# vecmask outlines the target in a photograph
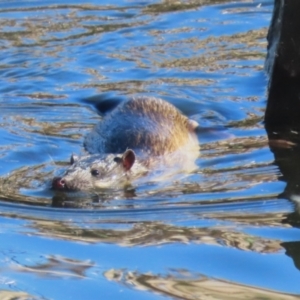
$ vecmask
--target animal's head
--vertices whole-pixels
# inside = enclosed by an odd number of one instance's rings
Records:
[[[129,180],[133,172],[133,168],[136,172],[136,155],[134,151],[128,148],[122,155],[106,154],[97,154],[78,157],[71,155],[71,166],[67,169],[62,177],[55,177],[52,182],[53,189],[63,191],[90,190],[100,188],[106,188],[110,187],[112,188],[126,184]]]

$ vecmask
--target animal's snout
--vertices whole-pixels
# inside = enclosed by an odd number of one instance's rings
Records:
[[[66,184],[65,180],[61,177],[55,177],[54,179],[53,177],[52,184],[52,188],[58,190],[62,190],[66,188]]]

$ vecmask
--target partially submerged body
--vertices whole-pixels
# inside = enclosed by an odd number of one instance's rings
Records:
[[[171,174],[190,171],[195,168],[195,160],[199,154],[199,146],[195,131],[198,124],[180,113],[174,106],[160,99],[149,97],[136,97],[120,104],[96,126],[86,138],[84,143],[86,150],[91,154],[77,158],[72,157],[70,166],[62,177],[53,179],[53,188],[60,190],[88,190],[107,187],[123,186],[136,179],[152,173],[151,180],[157,180],[156,176],[162,178]]]

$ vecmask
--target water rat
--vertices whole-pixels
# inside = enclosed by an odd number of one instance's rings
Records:
[[[97,188],[121,186],[136,179],[151,173],[154,181],[159,174],[182,172],[195,167],[194,162],[199,154],[199,145],[195,131],[199,123],[189,119],[171,104],[159,98],[140,96],[129,99],[121,103],[98,123],[86,137],[84,143],[85,149],[90,154],[79,157],[71,156],[71,165],[65,172],[63,176],[54,178],[52,184],[54,189],[67,191],[80,190],[87,190]]]

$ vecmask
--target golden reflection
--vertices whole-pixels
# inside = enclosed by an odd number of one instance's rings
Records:
[[[72,259],[59,256],[48,256],[46,262],[42,263],[38,263],[34,265],[13,265],[12,268],[19,272],[34,273],[39,276],[46,277],[74,278],[85,278],[86,276],[85,274],[88,269],[94,266],[94,263],[89,260],[81,261],[83,260]]]
[[[180,11],[200,8],[202,6],[212,5],[226,2],[227,3],[231,1],[219,0],[163,0],[157,3],[148,5],[144,10],[144,13],[155,13],[153,14],[171,12],[176,11]],[[241,2],[250,2],[252,1],[246,0],[241,0]]]
[[[249,136],[245,137],[233,138],[227,140],[223,140],[211,143],[201,145],[201,151],[207,151],[202,154],[208,157],[220,156],[224,156],[230,154],[237,154],[249,152],[252,152],[253,150],[265,148],[269,146],[268,138],[265,136]],[[215,150],[209,152],[208,150]]]
[[[22,129],[29,133],[51,136],[68,138],[78,140],[83,137],[82,136],[81,132],[88,128],[89,130],[91,126],[83,123],[79,124],[79,122],[75,124],[75,123],[71,121],[67,122],[66,121],[62,122],[56,122],[54,125],[53,122],[47,122],[37,121],[36,118],[17,117],[14,119],[23,124]],[[79,125],[81,127],[79,131],[78,129]]]
[[[127,80],[104,83],[96,82],[88,84],[83,84],[75,83],[74,86],[85,89],[92,88],[99,90],[99,92],[111,92],[112,90],[121,92],[125,95],[127,94],[131,95],[132,93],[136,93],[136,94],[145,92],[145,90],[149,85],[153,85],[174,84],[177,86],[197,86],[202,85],[204,86],[213,85],[213,80],[205,78],[188,78],[190,79],[182,78],[175,78],[169,77],[171,78],[158,78],[154,80],[140,80],[142,81],[136,80]],[[98,78],[101,79],[102,75],[99,75]],[[163,92],[160,93],[163,95]]]
[[[254,236],[235,229],[236,228],[218,226],[198,228],[178,226],[171,225],[159,222],[139,222],[129,225],[116,220],[110,222],[124,226],[122,229],[107,229],[101,228],[102,223],[98,224],[100,228],[95,228],[94,224],[90,224],[94,227],[89,229],[87,223],[85,227],[79,227],[71,222],[59,221],[33,220],[29,226],[35,229],[35,234],[59,239],[77,241],[89,243],[109,243],[116,244],[127,247],[136,246],[143,246],[158,245],[174,243],[180,243],[187,244],[191,243],[221,246],[225,246],[238,249],[245,251],[251,251],[261,253],[276,253],[282,249],[279,240],[263,238],[258,236]]]
[[[33,92],[35,93],[23,94],[19,95],[21,96],[28,97],[30,99],[36,100],[40,100],[61,99],[65,99],[69,96],[60,94],[62,95],[53,94],[42,92]],[[47,104],[44,101],[43,105]],[[50,102],[49,105],[50,106],[51,106]]]
[[[143,291],[150,291],[154,293],[158,293],[168,297],[177,298],[188,300],[200,299],[203,300],[216,300],[220,299],[225,300],[241,300],[239,299],[252,300],[262,299],[269,300],[296,300],[300,298],[296,295],[279,292],[258,287],[246,285],[208,277],[203,275],[194,275],[184,270],[175,270],[171,273],[163,276],[149,273],[145,274],[132,271],[110,269],[103,274],[108,280],[117,282],[128,287],[137,289]]]
[[[247,213],[246,215],[241,213],[242,214],[233,214],[229,213],[221,215],[212,213],[208,215],[209,218],[214,219],[225,221],[225,220],[228,221],[243,225],[249,225],[259,227],[265,226],[270,228],[274,227],[278,227],[282,228],[285,227],[289,227],[291,226],[287,223],[283,224],[282,221],[286,219],[287,213],[285,212],[281,212],[283,213],[273,213],[255,214]]]
[[[44,195],[41,197],[34,197],[24,194],[24,190],[38,190],[42,188],[47,189],[46,184],[53,176],[53,169],[49,171],[49,166],[42,164],[31,167],[24,167],[16,170],[12,172],[6,176],[0,177],[0,197],[1,201],[13,202],[25,204],[44,206],[48,206],[52,201]]]
[[[193,0],[189,1],[173,0],[168,0],[153,4],[141,9],[145,17],[142,21],[138,14],[129,19],[123,18],[111,20],[101,14],[102,9],[107,11],[108,7],[99,5],[95,6],[89,5],[62,5],[43,7],[43,11],[37,16],[25,19],[13,20],[4,18],[0,20],[0,36],[7,44],[5,48],[27,46],[33,49],[30,56],[39,58],[40,69],[48,68],[40,57],[56,57],[50,68],[61,69],[65,65],[72,61],[74,57],[62,56],[63,48],[60,43],[65,43],[67,47],[72,47],[77,44],[81,46],[88,43],[98,43],[102,35],[108,32],[116,32],[122,36],[119,31],[125,28],[138,28],[151,24],[158,13],[191,9],[197,9],[203,5],[207,4],[211,5],[212,1]],[[240,60],[260,60],[264,58],[264,51],[266,44],[265,37],[267,32],[265,28],[226,36],[212,36],[201,38],[201,32],[207,30],[207,20],[195,20],[203,23],[203,28],[199,28],[199,38],[195,37],[168,41],[168,36],[193,30],[187,26],[176,29],[148,29],[147,34],[151,35],[152,40],[159,39],[155,46],[139,47],[127,45],[119,52],[117,48],[110,51],[99,50],[99,55],[115,61],[127,61],[135,64],[138,69],[147,69],[160,70],[166,68],[175,68],[184,71],[202,70],[204,72],[233,72],[230,64]],[[126,94],[149,92],[149,84],[157,84],[157,82],[141,82],[137,80],[114,82],[106,82],[107,77],[105,73],[101,74],[98,69],[86,68],[83,72],[92,78],[88,84],[71,83],[80,89],[96,88],[100,91],[121,91]],[[206,80],[199,81],[199,76],[188,81],[182,78],[171,79],[160,79],[162,83],[176,80],[177,84],[183,85],[188,84],[207,84]],[[262,71],[262,66],[258,64],[246,67]],[[30,68],[30,60],[24,64],[24,69]],[[34,8],[24,10],[33,12],[40,9]],[[112,10],[120,11],[120,8],[111,6]],[[122,68],[118,70],[111,69],[110,71],[123,72]],[[218,4],[226,1],[221,0],[212,2]],[[12,12],[17,12],[23,9],[13,9]],[[54,12],[56,17],[48,17]],[[85,12],[94,11],[95,13],[85,14]],[[122,7],[122,12],[126,13],[126,9]],[[211,79],[209,85],[215,80]],[[225,70],[230,67],[230,71]]]
[[[114,31],[128,27],[136,27],[148,23],[144,21],[128,22],[109,22],[107,18],[103,17],[99,12],[110,9],[120,10],[116,7],[107,5],[103,6],[99,5],[95,6],[89,5],[51,5],[49,6],[43,6],[42,11],[39,7],[31,8],[17,8],[9,10],[12,12],[27,11],[31,13],[41,10],[39,14],[32,17],[11,20],[4,18],[0,20],[0,38],[5,41],[9,42],[14,47],[23,47],[27,46],[31,47],[44,46],[49,43],[66,41],[71,40],[78,40],[87,37],[91,39],[96,35],[99,39],[101,34],[107,32]],[[85,15],[80,13],[93,11],[98,13]],[[89,25],[88,22],[94,23],[96,25]],[[48,16],[55,14],[55,18]],[[6,12],[2,8],[1,13]],[[59,50],[59,45],[56,49]]]
[[[158,3],[148,5],[143,11],[143,12],[148,14],[151,13],[163,13],[175,11],[182,11],[190,9],[196,9],[206,4],[209,4],[206,2],[210,2],[212,1],[194,0],[165,0]]]
[[[259,60],[264,58],[264,54],[262,51],[258,51],[258,47],[264,48],[266,46],[265,37],[267,29],[260,29],[258,30],[252,30],[247,32],[236,34],[230,36],[210,37],[203,39],[190,38],[188,39],[167,43],[161,46],[166,47],[171,51],[176,47],[180,49],[184,49],[188,48],[191,49],[190,53],[195,54],[190,57],[185,57],[169,60],[165,60],[161,63],[157,63],[161,60],[151,62],[159,68],[179,68],[183,70],[193,70],[206,68],[205,70],[208,72],[216,71],[220,69],[225,69],[225,65],[229,63],[232,60]],[[236,50],[231,49],[233,44],[236,44]],[[155,50],[151,50],[159,52],[164,51],[159,48]],[[262,66],[259,66],[254,67],[262,71]],[[199,53],[204,53],[200,55]]]
[[[1,290],[0,291],[0,299],[3,300],[37,300],[41,298],[37,298],[24,292],[15,291]]]
[[[145,47],[125,48],[122,53],[116,52],[109,54],[109,57],[122,61],[135,62],[138,68],[150,67],[159,70],[166,68],[174,68],[186,71],[201,70],[205,72],[227,72],[226,69],[231,68],[230,63],[239,60],[263,60],[265,53],[259,49],[263,49],[266,47],[265,36],[268,29],[259,29],[243,33],[235,34],[231,36],[210,37],[203,39],[191,38],[169,42],[159,43],[155,47],[143,48]],[[103,75],[95,74],[95,80],[87,84],[75,84],[79,88],[96,88],[100,92],[105,92],[113,90],[122,92],[124,94],[131,94],[148,92],[149,86],[160,84],[193,85],[210,85],[214,84],[214,79],[185,78],[159,78],[161,79],[143,81],[137,80],[124,80],[116,82],[103,82]],[[158,31],[151,31],[151,35],[160,37],[171,33]],[[260,71],[264,68],[259,64],[248,67]],[[188,49],[188,55],[184,55],[184,49]],[[236,50],[231,49],[233,44],[236,44]],[[173,56],[179,57],[175,59],[168,59]],[[177,53],[178,49],[180,49],[180,53]],[[260,120],[264,117],[260,116]]]
[[[47,102],[43,97],[47,96],[44,94],[27,94],[26,97],[30,97],[38,100],[43,98],[43,102],[38,101],[32,104],[24,105],[20,104],[13,107],[7,106],[0,106],[8,112],[2,120],[2,127],[13,135],[19,135],[28,139],[28,145],[38,137],[37,135],[45,136],[45,140],[49,137],[55,137],[70,138],[78,141],[94,125],[93,118],[99,121],[101,119],[95,114],[91,118],[85,122],[80,121],[82,118],[83,108],[79,109],[81,105],[69,103],[62,104]],[[68,118],[63,117],[59,114],[55,115],[55,112],[61,111],[68,111]],[[47,111],[53,110],[53,114],[47,115]],[[40,114],[40,118],[37,118],[36,114]],[[28,111],[30,113],[24,113],[24,111]]]

